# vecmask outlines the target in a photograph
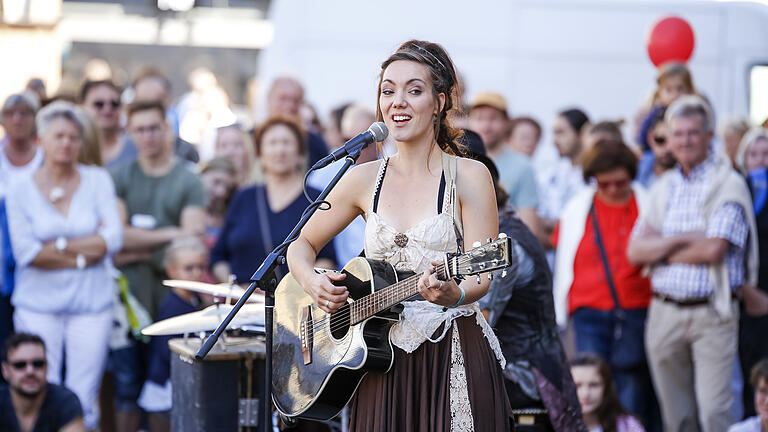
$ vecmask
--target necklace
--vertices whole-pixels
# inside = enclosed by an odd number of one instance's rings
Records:
[[[59,185],[52,185],[47,197],[50,202],[55,204],[62,199],[67,195],[67,191],[72,180],[74,176],[70,176],[64,180],[63,184]],[[45,175],[45,180],[48,185],[53,183],[50,179],[46,172]]]
[[[65,196],[66,193],[63,187],[58,186],[54,186],[50,191],[48,195],[48,199],[53,203],[55,203]]]

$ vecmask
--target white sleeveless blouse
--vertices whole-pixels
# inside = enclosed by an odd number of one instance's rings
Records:
[[[453,214],[455,191],[454,174],[448,172],[447,162],[456,157],[444,155],[444,174],[446,182],[441,212],[420,222],[401,233],[374,211],[374,202],[383,180],[388,160],[382,161],[377,178],[373,199],[366,217],[367,221],[364,240],[366,258],[385,261],[392,265],[399,271],[412,271],[420,274],[431,267],[431,261],[442,261],[445,253],[456,252],[459,221],[455,224]],[[475,314],[477,321],[503,369],[505,362],[498,340],[480,311],[477,301],[444,311],[441,306],[422,300],[403,302],[404,307],[399,322],[394,325],[390,334],[392,344],[410,353],[426,341],[436,343],[444,338],[456,318]],[[444,323],[442,333],[433,338],[434,333]],[[407,243],[403,244],[402,233],[407,237]],[[396,241],[396,236],[400,236],[401,247]]]

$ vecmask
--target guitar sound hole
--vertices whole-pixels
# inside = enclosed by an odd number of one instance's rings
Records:
[[[332,314],[330,318],[330,325],[331,333],[335,339],[339,339],[343,338],[347,333],[350,327],[350,311],[348,305],[340,310]]]

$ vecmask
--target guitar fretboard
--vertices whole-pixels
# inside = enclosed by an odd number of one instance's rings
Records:
[[[364,297],[350,304],[350,325],[354,325],[403,301],[418,294],[417,284],[422,274],[417,274]],[[438,275],[445,275],[445,269],[443,263],[435,267],[435,273]]]

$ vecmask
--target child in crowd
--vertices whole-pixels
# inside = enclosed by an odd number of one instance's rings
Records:
[[[579,353],[571,362],[571,374],[576,385],[578,398],[580,403],[585,424],[590,432],[646,432],[638,420],[629,413],[620,403],[608,364],[599,355],[588,353]]]
[[[138,402],[141,407],[149,413],[149,422],[150,432],[170,431],[170,412],[172,405],[172,391],[170,375],[170,350],[167,343],[173,336],[155,336],[151,340],[148,376]],[[194,236],[183,236],[175,239],[167,249],[165,259],[165,269],[170,279],[178,279],[194,281],[204,281],[208,266],[208,251],[201,240]],[[198,295],[194,292],[178,288],[172,288],[161,303],[158,312],[158,321],[199,310],[205,306]]]
[[[768,359],[763,359],[754,366],[751,371],[750,382],[754,389],[754,404],[757,415],[749,418],[730,427],[727,432],[768,432]]]

